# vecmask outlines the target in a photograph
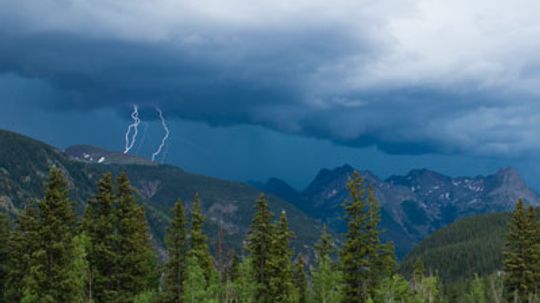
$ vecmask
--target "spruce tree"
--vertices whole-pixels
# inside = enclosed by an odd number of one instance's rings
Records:
[[[285,212],[283,211],[274,229],[271,251],[270,262],[270,291],[273,303],[288,303],[293,301],[294,295],[293,273],[291,260],[292,252],[289,246],[289,241],[293,234],[289,231],[287,218]]]
[[[107,173],[102,176],[97,185],[97,192],[96,196],[90,199],[85,210],[83,221],[83,230],[88,239],[89,245],[88,258],[91,272],[90,277],[91,281],[90,285],[89,294],[90,299],[97,303],[113,302],[117,296],[112,278],[116,262],[119,257],[116,251],[116,219],[114,205],[115,207],[115,195],[113,189],[113,178],[111,173]]]
[[[6,277],[6,285],[4,295],[5,302],[20,302],[23,296],[24,282],[25,277],[30,270],[30,266],[33,259],[33,255],[38,246],[38,218],[37,209],[30,203],[25,210],[18,213],[15,228],[10,235],[8,249],[8,273]]]
[[[296,289],[297,295],[297,303],[307,303],[307,287],[308,289],[307,279],[305,271],[305,262],[303,256],[299,256],[295,264],[294,269],[294,284]]]
[[[72,266],[76,257],[74,241],[77,231],[76,227],[77,221],[72,204],[68,197],[68,183],[59,169],[53,168],[50,172],[44,199],[38,203],[39,210],[37,224],[37,248],[32,254],[29,269],[26,273],[24,280],[23,295],[22,301],[53,302],[80,302],[84,292],[79,283],[72,280]]]
[[[173,216],[171,224],[167,231],[165,239],[169,258],[165,268],[164,301],[168,303],[183,303],[183,288],[186,272],[186,258],[188,245],[187,241],[186,224],[186,220],[182,201],[179,199],[175,205],[173,211]]]
[[[366,232],[366,227],[370,221],[366,210],[369,206],[366,202],[366,190],[364,181],[358,172],[354,172],[347,184],[350,195],[350,200],[345,201],[343,206],[346,213],[346,219],[348,227],[346,239],[341,252],[341,264],[343,272],[344,286],[344,295],[342,303],[364,303],[368,299],[371,289],[369,289],[370,275],[370,254],[373,250],[369,245],[371,235]]]
[[[116,219],[116,236],[115,243],[117,255],[116,262],[112,279],[115,285],[116,297],[116,302],[131,302],[135,298],[137,294],[153,290],[157,287],[158,279],[156,267],[156,257],[152,246],[146,218],[144,212],[144,208],[136,203],[127,175],[123,172],[117,179],[118,188],[115,211]]]
[[[207,238],[203,231],[204,221],[204,217],[202,214],[200,203],[200,199],[198,194],[196,194],[194,199],[192,211],[191,216],[191,237],[190,250],[189,255],[195,257],[200,267],[203,271],[206,281],[209,282],[211,274],[214,269],[212,259],[209,253]]]
[[[273,299],[270,292],[270,263],[271,253],[270,249],[273,241],[273,233],[272,214],[269,209],[267,199],[262,193],[256,203],[256,212],[252,222],[248,237],[247,248],[250,254],[251,268],[254,276],[253,278],[255,283],[254,300],[255,303],[271,303]]]
[[[315,249],[318,258],[322,259],[326,256],[330,257],[333,251],[333,244],[331,236],[326,225],[323,225],[319,241],[315,244]]]
[[[535,294],[537,281],[535,281],[535,277],[536,255],[535,251],[538,244],[538,233],[536,227],[536,222],[533,211],[528,215],[523,202],[520,198],[518,201],[510,223],[509,223],[503,261],[505,273],[505,295],[508,300],[514,300],[520,302],[526,301],[531,296]]]
[[[6,287],[6,281],[8,273],[9,251],[9,244],[10,232],[9,219],[7,215],[0,213],[0,302],[4,302],[4,295]]]

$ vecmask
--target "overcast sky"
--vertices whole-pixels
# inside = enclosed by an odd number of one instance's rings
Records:
[[[160,142],[163,132],[156,120],[155,105],[162,109],[171,129],[171,136],[162,157],[165,161],[200,173],[240,180],[280,177],[300,188],[321,168],[350,163],[362,169],[371,169],[382,176],[404,172],[413,167],[428,167],[450,174],[485,174],[507,165],[515,166],[537,187],[540,119],[540,5],[539,1],[435,0],[326,1],[308,0],[269,1],[95,0],[0,0],[0,127],[30,135],[62,148],[79,142],[123,151],[125,132],[134,103],[140,106],[141,134],[133,152],[148,157]]]

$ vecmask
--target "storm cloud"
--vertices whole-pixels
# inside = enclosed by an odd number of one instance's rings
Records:
[[[0,73],[43,84],[56,93],[43,96],[34,104],[55,111],[112,108],[126,116],[134,102],[151,110],[156,104],[170,117],[204,122],[213,125],[259,125],[281,132],[325,139],[349,146],[375,146],[389,153],[461,153],[499,155],[536,153],[540,148],[537,132],[540,127],[540,56],[540,3],[533,1],[452,1],[332,1],[225,1],[59,0],[25,1],[5,0],[0,2]]]

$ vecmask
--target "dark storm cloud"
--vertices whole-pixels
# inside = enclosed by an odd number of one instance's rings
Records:
[[[536,60],[526,52],[516,65],[508,60],[513,51],[502,49],[499,54],[484,57],[482,45],[466,44],[468,31],[454,33],[470,52],[456,51],[445,40],[431,42],[421,37],[432,37],[432,32],[418,29],[438,25],[422,17],[423,8],[412,2],[383,1],[376,6],[362,1],[356,6],[338,0],[333,8],[294,0],[286,6],[264,1],[258,7],[243,1],[233,1],[227,5],[205,0],[197,4],[180,1],[158,0],[151,5],[141,1],[119,1],[113,4],[106,1],[47,0],[33,5],[24,2],[7,0],[0,5],[0,73],[41,81],[57,91],[54,96],[45,97],[37,102],[41,107],[58,110],[113,108],[127,116],[130,104],[139,104],[150,111],[154,105],[160,106],[168,116],[200,121],[215,125],[254,124],[284,132],[327,139],[350,146],[375,146],[389,153],[499,153],[529,152],[539,147],[532,135],[540,109],[535,103],[537,73],[531,72]],[[435,5],[427,12],[440,16]]]

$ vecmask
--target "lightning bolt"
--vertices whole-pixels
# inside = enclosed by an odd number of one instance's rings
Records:
[[[125,134],[125,147],[124,154],[127,154],[133,147],[136,141],[136,139],[138,132],[138,127],[141,121],[139,118],[138,107],[137,105],[133,105],[133,111],[131,115],[132,120],[133,118],[133,123],[129,125],[127,130]],[[133,133],[130,139],[130,135],[132,132],[133,129]]]
[[[162,126],[165,131],[165,134],[162,139],[161,143],[158,148],[152,155],[152,161],[155,161],[156,156],[158,156],[161,152],[166,143],[169,136],[170,132],[163,116],[162,110],[156,107],[156,111],[158,112],[161,122]]]

